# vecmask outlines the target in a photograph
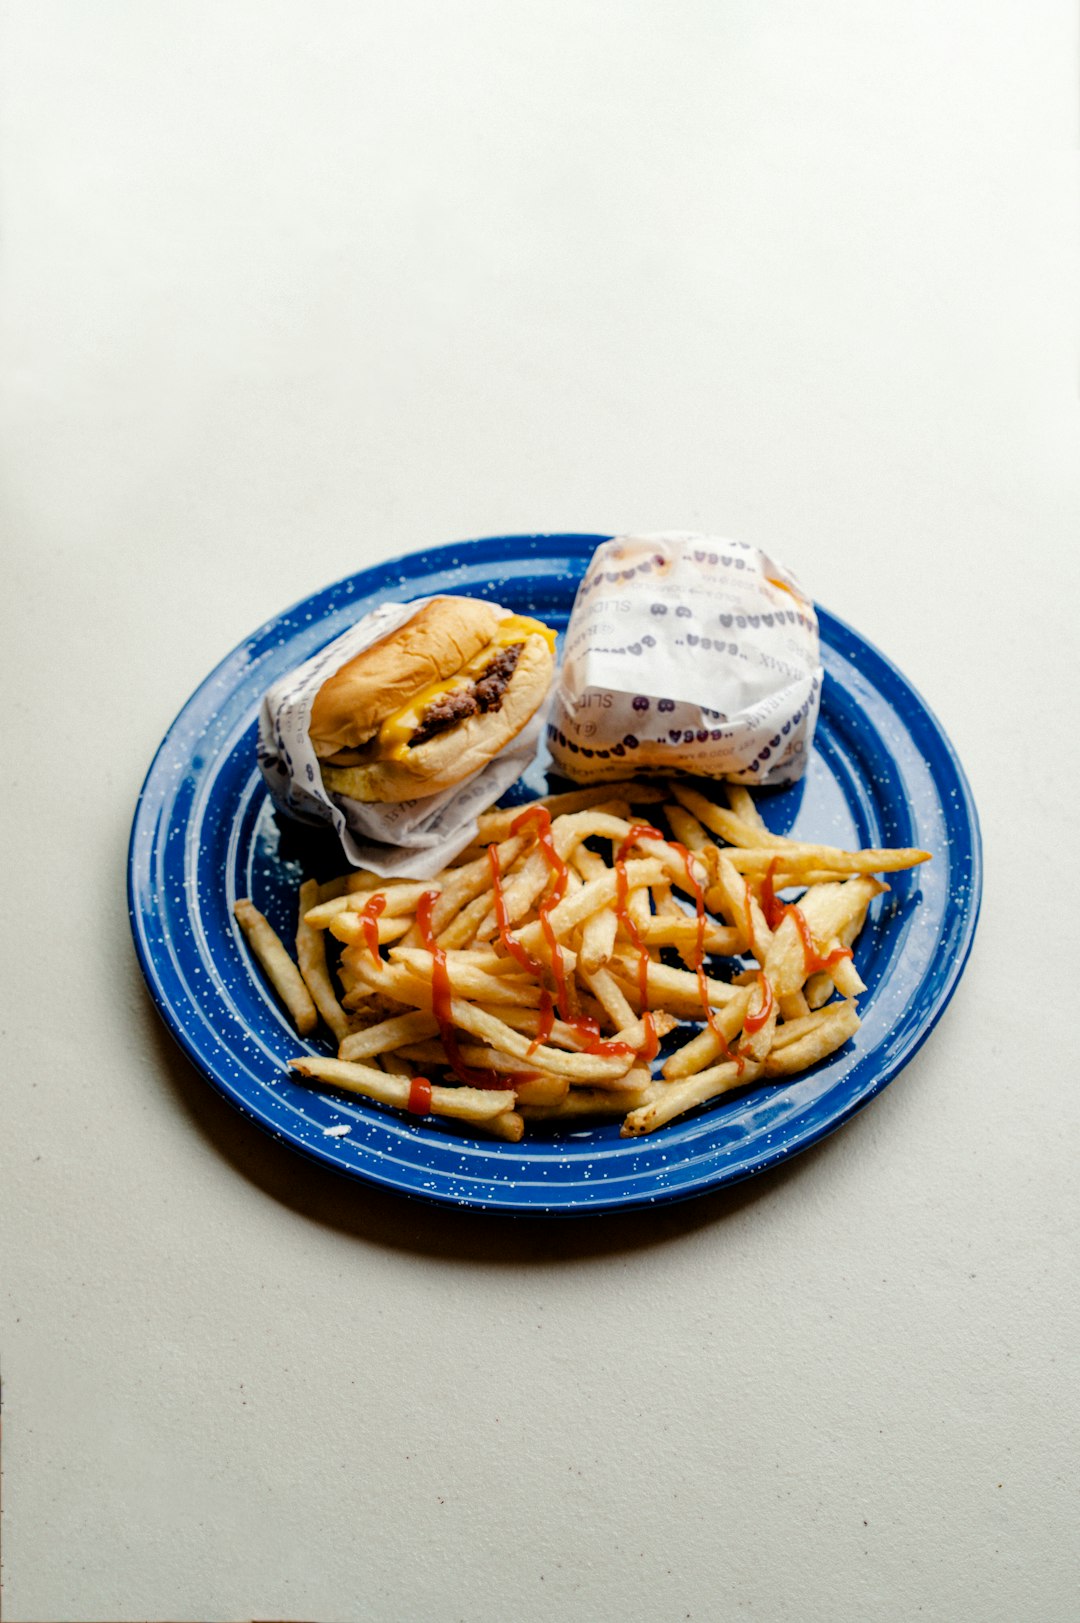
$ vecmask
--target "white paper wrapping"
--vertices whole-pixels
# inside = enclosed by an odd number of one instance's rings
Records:
[[[424,878],[446,865],[477,836],[477,818],[520,776],[534,757],[542,734],[547,706],[542,706],[518,737],[487,765],[457,786],[421,800],[396,804],[367,804],[327,793],[308,731],[314,697],[323,683],[351,658],[406,623],[431,599],[423,598],[404,604],[386,604],[372,612],[298,668],[279,680],[264,696],[259,716],[258,761],[273,801],[282,813],[312,823],[332,823],[349,863],[387,877]],[[513,612],[491,605],[503,617]]]
[[[818,713],[822,678],[817,621],[813,606],[793,575],[778,561],[745,542],[674,532],[616,538],[597,548],[578,591],[567,632],[561,675],[548,729],[549,748],[558,770],[580,783],[604,782],[640,772],[680,772],[760,785],[796,782],[805,770]]]

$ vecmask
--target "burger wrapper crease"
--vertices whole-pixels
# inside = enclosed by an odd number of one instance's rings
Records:
[[[407,622],[432,599],[424,597],[405,604],[386,604],[370,613],[304,663],[274,684],[263,698],[259,716],[258,761],[273,802],[282,814],[307,822],[333,825],[349,864],[367,869],[383,877],[426,878],[448,863],[477,837],[477,818],[526,770],[536,753],[543,731],[547,705],[541,707],[520,734],[488,764],[456,786],[424,799],[397,804],[367,804],[327,793],[308,731],[313,702],[320,686],[349,660]]]
[[[583,785],[652,772],[677,772],[732,780],[746,785],[773,786],[796,782],[805,772],[818,714],[823,676],[816,613],[795,577],[775,559],[745,542],[675,532],[615,538],[597,548],[578,591],[567,632],[561,675],[547,731],[550,751],[557,769]]]

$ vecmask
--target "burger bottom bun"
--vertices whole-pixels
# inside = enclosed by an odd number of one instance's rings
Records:
[[[457,785],[481,769],[520,733],[544,701],[554,673],[554,658],[545,638],[535,634],[527,637],[498,711],[471,716],[407,752],[403,759],[386,759],[351,767],[322,766],[324,786],[333,794],[365,803],[392,803],[422,799]]]

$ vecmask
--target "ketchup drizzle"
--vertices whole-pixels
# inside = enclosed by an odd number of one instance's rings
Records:
[[[648,968],[651,961],[645,944],[628,909],[628,895],[629,885],[626,867],[626,853],[641,838],[665,839],[662,832],[647,824],[637,824],[632,826],[620,845],[615,859],[616,883],[615,913],[639,953],[638,974],[638,985],[641,1002],[645,1041],[638,1055],[644,1064],[650,1064],[658,1052],[659,1042],[653,1017],[648,1004]]]
[[[601,1041],[599,1025],[594,1018],[571,1012],[562,955],[547,915],[562,897],[568,880],[568,872],[565,864],[555,851],[550,836],[550,816],[546,808],[536,807],[516,818],[511,828],[514,833],[527,818],[539,822],[547,838],[539,841],[550,865],[555,864],[555,885],[540,906],[541,925],[552,951],[552,969],[556,982],[560,1018],[586,1042],[586,1051],[605,1057],[622,1057],[634,1051],[628,1043]],[[488,849],[500,938],[506,949],[524,969],[539,981],[543,981],[545,968],[512,933],[501,883],[502,875],[497,847],[491,844]],[[554,1025],[555,1002],[546,987],[541,990],[540,1015],[537,1036],[528,1048],[530,1054],[550,1037]]]
[[[744,902],[746,917],[746,925],[750,951],[752,956],[761,962],[761,955],[755,940],[752,908],[753,896],[749,882],[744,876]]]
[[[496,845],[488,845],[487,850],[491,871],[496,915],[500,937],[508,953],[531,975],[541,979],[544,967],[512,933],[502,885],[502,875],[498,849]]]
[[[830,969],[842,960],[853,956],[851,948],[840,946],[824,957],[817,953],[811,930],[801,910],[793,904],[785,908],[785,913],[792,916],[800,936],[803,950],[805,974],[809,975]]]
[[[536,1037],[529,1046],[527,1053],[531,1055],[538,1047],[547,1042],[551,1034],[554,1023],[554,1004],[551,994],[544,988],[541,993],[539,1024]]]
[[[555,849],[552,837],[550,812],[544,806],[531,806],[520,814],[511,824],[511,833],[515,834],[530,823],[536,824],[536,837],[552,875],[552,882],[539,906],[539,921],[551,955],[551,966],[556,985],[556,1001],[560,1016],[567,1023],[574,1024],[576,1017],[571,1007],[563,957],[550,917],[552,911],[562,899],[566,891],[569,875],[567,866]],[[538,975],[542,973],[541,965],[529,971]]]
[[[387,900],[384,893],[375,893],[368,899],[360,913],[363,931],[369,952],[378,968],[383,969],[383,961],[379,952],[378,919],[386,908]]]
[[[763,971],[759,971],[758,980],[760,995],[760,1005],[756,1013],[748,1012],[744,1020],[744,1031],[751,1036],[765,1026],[772,1012],[774,1000],[771,984]]]
[[[408,1112],[424,1116],[431,1111],[432,1086],[427,1078],[417,1076],[411,1079],[407,1105]]]
[[[697,935],[695,951],[695,972],[698,980],[699,994],[707,1024],[720,1045],[725,1058],[733,1058],[728,1042],[719,1026],[710,1002],[704,965],[704,939],[706,927],[706,913],[704,891],[692,869],[692,855],[686,846],[675,840],[670,843],[681,855],[689,884],[694,894],[697,919]]]
[[[778,855],[770,861],[763,880],[761,903],[766,922],[771,931],[775,931],[782,920],[786,909],[785,904],[776,897],[774,887],[774,876],[780,859]]]
[[[452,995],[445,950],[438,942],[431,925],[431,912],[440,892],[433,890],[423,892],[418,901],[416,916],[424,945],[432,957],[432,1001],[433,1013],[439,1026],[441,1039],[450,1066],[459,1080],[468,1085],[487,1090],[501,1089],[513,1085],[514,1078],[522,1081],[524,1074],[508,1073],[505,1077],[494,1071],[470,1067],[462,1060],[452,1022]]]

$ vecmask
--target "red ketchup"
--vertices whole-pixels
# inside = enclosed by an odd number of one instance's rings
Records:
[[[742,1062],[737,1054],[733,1053],[719,1025],[710,1003],[704,964],[704,939],[706,927],[706,913],[704,891],[693,870],[691,852],[679,841],[669,841],[671,845],[681,854],[688,881],[695,898],[697,921],[697,935],[695,951],[695,970],[698,982],[700,999],[707,1024],[718,1042],[723,1056],[726,1060],[734,1060],[742,1067]]]
[[[555,849],[552,838],[550,814],[545,806],[529,807],[511,823],[511,833],[515,834],[531,823],[535,823],[537,841],[552,874],[553,880],[539,907],[539,921],[551,954],[551,966],[556,985],[556,1001],[560,1016],[566,1023],[574,1023],[575,1017],[570,1002],[562,953],[550,920],[550,913],[564,896],[568,882],[568,868]]]
[[[529,974],[542,981],[545,967],[528,950],[512,932],[502,885],[502,876],[498,848],[493,843],[487,849],[491,870],[496,916],[500,938],[506,950]],[[529,1047],[529,1054],[547,1040],[553,1028],[554,1020],[554,1003],[550,993],[544,988],[541,994],[539,1026],[536,1037]]]
[[[556,1004],[562,1023],[569,1025],[586,1044],[586,1051],[602,1057],[623,1057],[635,1051],[628,1043],[601,1040],[599,1026],[595,1019],[575,1013],[571,1006],[562,953],[549,915],[565,894],[569,876],[567,866],[556,850],[552,839],[550,814],[546,807],[534,806],[526,809],[512,823],[510,832],[515,833],[531,823],[535,824],[538,843],[552,874],[552,883],[538,909],[541,927],[550,949],[552,971],[556,986],[555,1004],[546,989],[542,992],[538,1035],[530,1047],[530,1053],[549,1037],[553,1028]],[[511,933],[503,895],[497,848],[488,846],[500,936],[507,951],[536,979],[543,981],[545,968]]]
[[[378,920],[387,905],[385,893],[374,893],[366,903],[360,913],[363,931],[368,949],[376,965],[381,969],[384,964],[379,952]]]
[[[752,1035],[764,1027],[771,1015],[774,1001],[771,985],[763,971],[759,971],[758,982],[760,997],[759,1007],[755,1013],[748,1012],[744,1021],[744,1029],[747,1034]]]
[[[645,1064],[649,1064],[656,1056],[659,1046],[655,1023],[648,1004],[648,969],[651,962],[646,945],[642,940],[628,907],[628,877],[626,867],[626,853],[641,838],[665,839],[661,832],[649,825],[633,825],[622,842],[615,859],[616,883],[615,912],[639,954],[638,973],[638,985],[642,1008],[642,1018],[645,1034],[645,1041],[638,1057]]]
[[[852,949],[840,946],[824,957],[817,953],[810,928],[801,910],[795,904],[789,904],[785,909],[785,913],[793,917],[800,936],[803,950],[805,972],[807,976],[831,969],[843,959],[852,957]]]
[[[467,1085],[490,1090],[514,1086],[514,1081],[524,1079],[511,1072],[504,1076],[496,1072],[469,1067],[462,1060],[452,1022],[452,991],[448,971],[445,951],[438,942],[431,925],[431,912],[440,892],[425,891],[418,900],[416,916],[422,939],[432,958],[432,1008],[440,1030],[441,1040],[451,1068],[460,1081]]]
[[[428,1079],[419,1076],[411,1079],[407,1107],[410,1113],[424,1115],[430,1113],[432,1093],[432,1086]]]
[[[746,924],[751,955],[761,962],[762,956],[755,941],[752,910],[753,894],[748,880],[744,878],[744,902],[746,917]]]
[[[774,877],[780,859],[778,855],[770,861],[762,883],[762,909],[770,930],[775,931],[786,916],[792,917],[800,936],[803,949],[806,976],[834,967],[841,959],[852,957],[851,948],[840,947],[824,957],[817,953],[809,926],[803,914],[797,905],[784,903],[775,896]],[[747,883],[747,911],[749,920],[750,892]]]
[[[774,887],[774,877],[779,861],[778,856],[770,860],[762,885],[762,908],[769,930],[776,931],[785,913],[785,904],[776,897]]]

